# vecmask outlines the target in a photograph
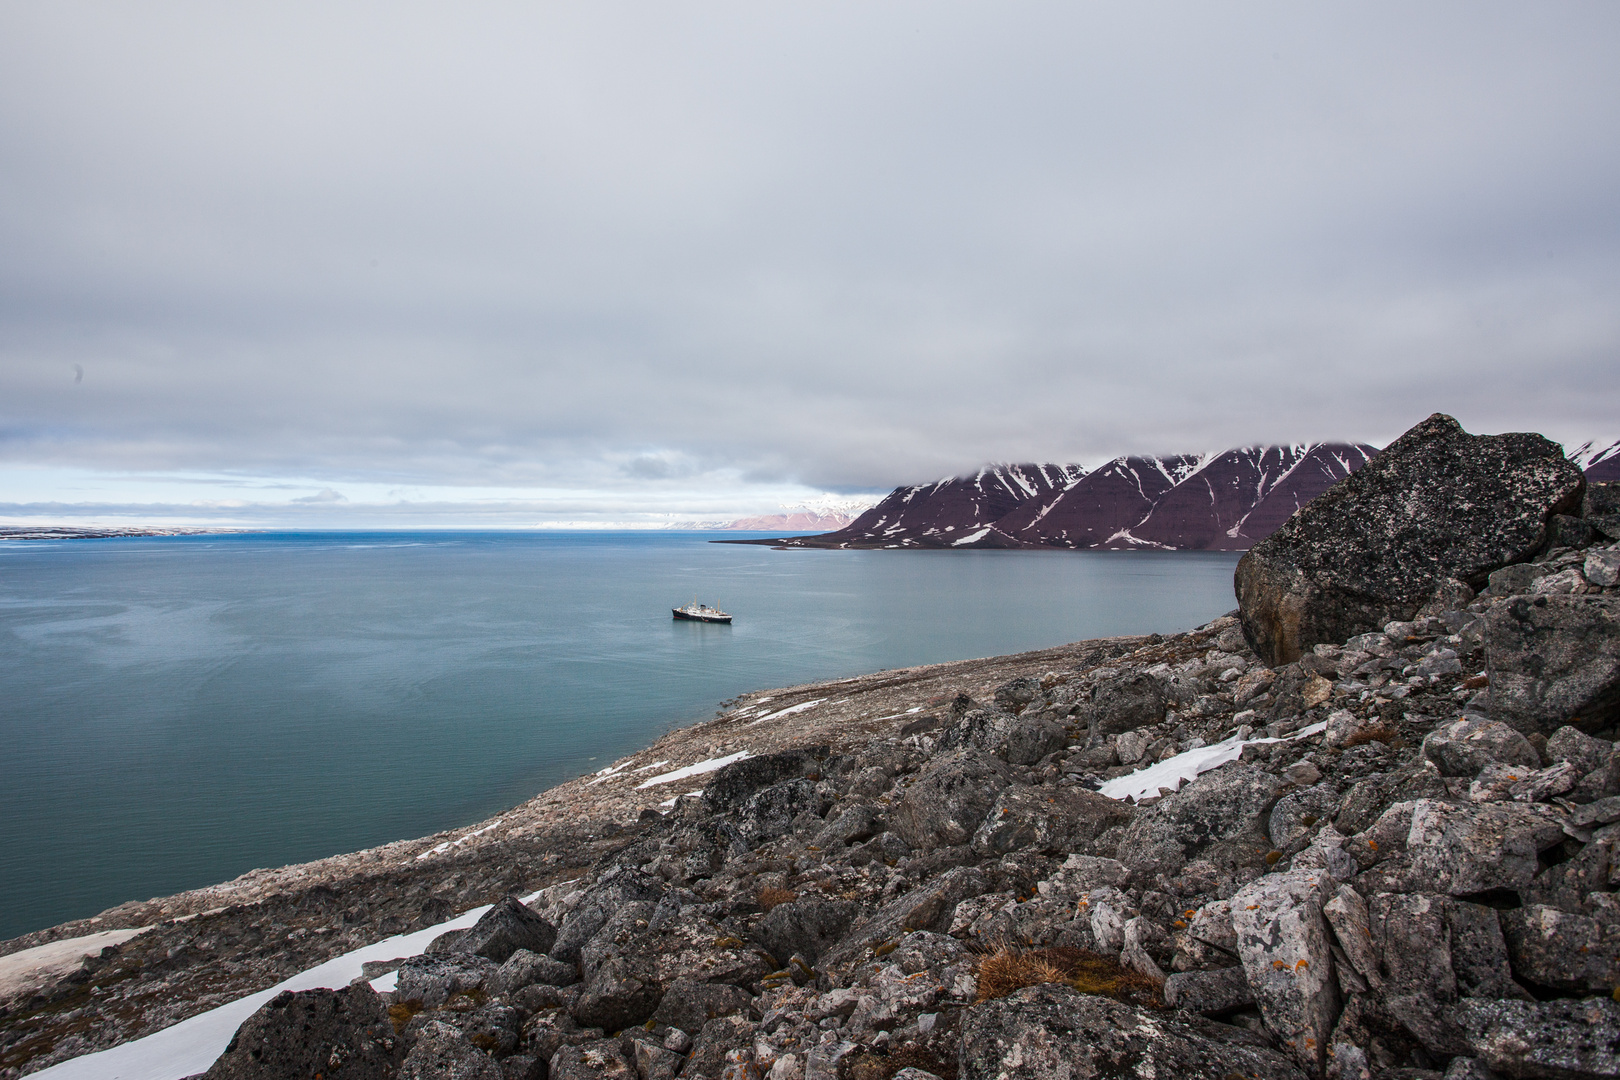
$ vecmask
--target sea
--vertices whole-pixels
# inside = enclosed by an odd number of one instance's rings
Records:
[[[221,882],[251,869],[305,861],[476,822],[644,746],[668,730],[712,717],[724,700],[751,691],[910,665],[1026,651],[1104,635],[1186,630],[1231,610],[1236,553],[784,550],[713,542],[714,532],[259,533],[150,538],[0,542],[0,940],[140,899]],[[673,621],[670,608],[696,600],[724,608],[736,618],[730,626]]]

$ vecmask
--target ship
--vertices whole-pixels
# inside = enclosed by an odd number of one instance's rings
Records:
[[[718,609],[695,602],[688,605],[672,609],[674,620],[680,620],[730,624],[733,616]]]

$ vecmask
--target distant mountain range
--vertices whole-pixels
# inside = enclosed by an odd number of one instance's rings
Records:
[[[840,528],[819,535],[782,537],[754,542],[793,547],[836,548],[905,548],[1244,550],[1279,527],[1293,512],[1372,458],[1379,450],[1369,444],[1305,444],[1237,448],[1217,454],[1117,458],[1092,471],[1075,464],[1003,464],[928,484],[898,487],[874,507]],[[1593,480],[1620,479],[1620,441],[1601,448],[1588,441],[1569,454]]]
[[[870,500],[844,502],[835,507],[825,509],[790,507],[785,513],[751,516],[722,522],[697,520],[673,522],[665,528],[680,530],[809,532],[819,530],[839,530],[853,523],[870,505]]]

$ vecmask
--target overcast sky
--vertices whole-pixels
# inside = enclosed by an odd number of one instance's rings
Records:
[[[742,514],[950,474],[993,460],[1083,461],[1270,441],[1389,440],[1433,410],[1452,412],[1472,431],[1539,430],[1565,441],[1620,433],[1620,4],[1301,4],[857,3],[297,4],[5,3],[0,4],[0,520],[182,520],[317,524],[509,524]]]

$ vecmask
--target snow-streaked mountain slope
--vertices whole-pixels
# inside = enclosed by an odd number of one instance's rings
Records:
[[[1160,499],[1143,522],[1130,530],[1130,539],[1143,546],[1205,550],[1241,550],[1274,531],[1296,509],[1363,464],[1377,452],[1374,447],[1337,444],[1298,444],[1239,448],[1214,456]]]
[[[996,523],[997,530],[1026,544],[1070,548],[1098,547],[1144,520],[1162,496],[1199,467],[1203,459],[1185,454],[1166,457],[1119,457],[1078,479],[1049,499],[1031,500]]]
[[[966,476],[946,478],[931,484],[900,487],[844,529],[815,538],[819,546],[879,547],[890,546],[946,548],[965,545],[959,542],[968,539],[968,546],[1019,546],[996,529],[996,522],[1025,505],[1047,501],[1086,474],[1083,465],[997,464]]]

